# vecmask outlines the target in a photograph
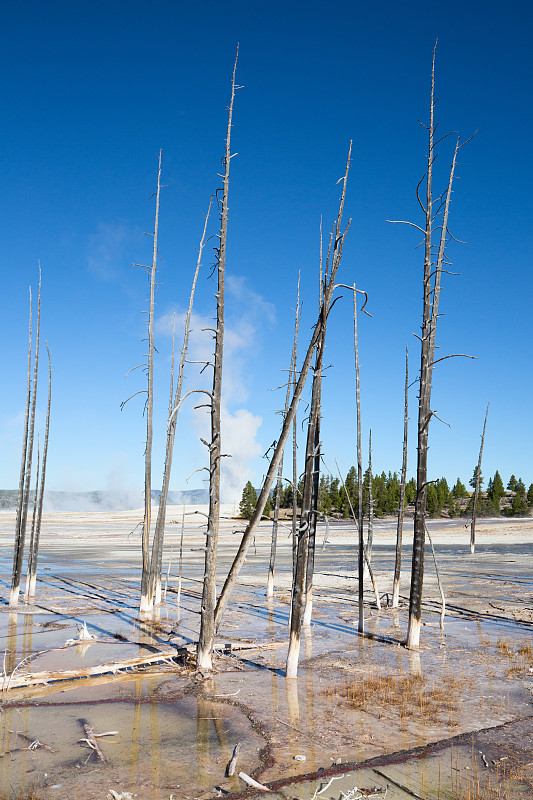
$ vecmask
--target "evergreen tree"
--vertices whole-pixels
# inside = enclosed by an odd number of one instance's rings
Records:
[[[478,471],[478,466],[477,464],[474,470],[473,475],[469,482],[470,485],[474,490],[476,486],[477,475]],[[482,473],[482,471],[480,471],[479,487],[481,491],[481,489],[484,479]]]
[[[533,505],[533,482],[529,487],[527,494],[527,500],[529,505]]]
[[[438,496],[437,489],[434,483],[430,483],[427,487],[427,497],[426,506],[427,512],[430,517],[437,517],[439,514],[439,509]]]
[[[521,478],[519,478],[516,483],[516,487],[515,491],[520,494],[520,495],[525,496],[526,492],[525,486]]]
[[[257,502],[257,492],[249,480],[243,490],[241,501],[239,506],[242,518],[247,519],[251,518]]]
[[[507,487],[508,490],[512,491],[516,491],[517,480],[514,474],[513,474],[509,480]]]
[[[321,475],[319,486],[317,507],[320,512],[326,516],[330,514],[332,509],[332,505],[330,489],[331,481],[331,476]]]
[[[281,508],[292,508],[293,500],[293,489],[291,484],[287,483],[283,489],[282,487],[281,498]]]
[[[268,497],[264,507],[263,516],[268,517],[270,517],[270,515],[272,511],[272,501],[271,497]]]
[[[500,475],[498,469],[494,475],[493,482],[493,495],[499,499],[505,496],[505,489]]]
[[[416,479],[413,477],[406,483],[405,498],[406,505],[415,501],[416,497],[417,491]]]
[[[464,498],[468,497],[468,492],[466,488],[458,477],[456,483],[452,490],[453,496],[457,499]]]
[[[529,512],[529,508],[527,500],[524,494],[516,492],[513,497],[512,501],[511,508],[507,513],[511,516],[526,516]]]

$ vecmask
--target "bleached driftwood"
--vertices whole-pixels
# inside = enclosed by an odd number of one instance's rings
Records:
[[[236,764],[239,753],[241,747],[241,743],[238,743],[234,748],[232,757],[227,767],[226,771],[226,775],[229,777],[233,776],[235,772]]]
[[[243,772],[239,772],[239,778],[252,787],[263,791],[270,792],[271,790],[266,786],[256,781],[245,773]]]
[[[98,734],[95,734],[92,726],[85,720],[80,720],[85,733],[85,738],[78,740],[81,742],[86,742],[89,746],[96,754],[99,761],[103,763],[107,762],[106,758],[98,743],[97,739],[105,736],[116,735],[119,731],[110,731]]]
[[[116,674],[121,671],[139,668],[173,660],[177,654],[175,650],[150,654],[149,656],[136,657],[122,661],[107,663],[79,669],[36,672],[18,676],[14,678],[10,675],[4,691],[17,688],[44,685],[55,682],[64,681],[107,674]]]

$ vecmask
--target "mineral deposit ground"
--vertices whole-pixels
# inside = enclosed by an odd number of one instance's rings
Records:
[[[140,512],[44,515],[35,602],[10,611],[8,604],[15,514],[0,511],[1,639],[4,653],[0,729],[0,798],[44,798],[174,800],[262,794],[264,790],[249,787],[243,773],[285,799],[353,800],[370,796],[396,798],[533,798],[533,519],[492,519],[478,521],[476,555],[469,552],[469,533],[461,519],[428,521],[447,604],[443,631],[439,625],[441,598],[430,548],[426,554],[421,650],[405,649],[412,521],[406,521],[400,609],[390,609],[396,523],[384,520],[375,525],[372,564],[382,602],[378,612],[370,582],[365,585],[366,635],[357,634],[357,536],[352,524],[342,521],[331,523],[326,548],[321,549],[326,530],[319,525],[311,627],[303,630],[298,679],[285,679],[292,556],[289,528],[280,529],[273,600],[265,599],[271,524],[261,525],[217,636],[214,673],[202,678],[194,670],[194,644],[197,639],[204,549],[202,506],[186,508],[181,587],[178,604],[179,549],[183,508],[169,507],[163,564],[165,596],[156,620],[139,622]],[[220,537],[218,567],[219,589],[238,545],[244,522],[231,518],[233,507],[226,507]],[[235,774],[226,771],[238,744]]]

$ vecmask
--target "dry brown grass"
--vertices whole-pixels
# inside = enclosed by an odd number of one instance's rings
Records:
[[[404,719],[415,715],[428,719],[434,718],[445,712],[451,714],[447,724],[453,726],[457,725],[453,717],[462,693],[469,682],[464,678],[447,674],[436,680],[428,681],[421,675],[408,675],[386,674],[382,670],[369,675],[355,676],[339,685],[329,684],[325,693],[332,698],[341,696],[350,708],[371,712],[380,716],[388,710],[395,710]]]

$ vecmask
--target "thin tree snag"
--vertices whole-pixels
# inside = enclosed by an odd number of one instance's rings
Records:
[[[351,155],[351,143],[350,143],[338,218],[334,252],[332,258],[331,266],[333,277],[324,288],[324,298],[320,312],[312,334],[287,415],[284,421],[278,442],[274,450],[268,470],[254,511],[244,533],[236,555],[227,576],[216,606],[215,615],[215,626],[218,628],[227,603],[240,571],[244,563],[248,549],[260,520],[276,474],[280,458],[294,420],[297,408],[309,371],[314,353],[327,319],[326,309],[330,308],[333,292],[335,287],[334,278],[342,257],[344,239],[349,228],[349,221],[343,233],[340,229],[345,196],[347,179]]]
[[[150,283],[148,325],[148,354],[147,377],[147,394],[146,409],[147,431],[145,461],[144,514],[142,536],[142,570],[141,583],[140,614],[145,615],[149,613],[152,605],[149,594],[150,560],[149,545],[151,521],[151,471],[153,427],[153,379],[155,282],[158,248],[158,229],[161,177],[162,150],[159,151],[157,181],[152,264],[150,272]]]
[[[46,344],[49,369],[49,377],[47,411],[41,473],[41,480],[39,494],[35,532],[31,557],[31,568],[28,575],[29,585],[26,586],[27,598],[29,600],[33,599],[35,595],[37,563],[38,557],[44,498],[49,435],[51,404],[52,380],[52,370],[50,354],[47,342]]]
[[[397,528],[396,550],[394,576],[393,579],[392,602],[392,607],[396,609],[399,605],[399,597],[401,566],[401,555],[403,532],[403,528],[407,463],[408,420],[408,349],[406,345],[405,391],[404,398],[404,426],[403,447],[402,468],[400,486],[400,493]]]
[[[277,543],[277,535],[279,520],[279,515],[281,496],[284,452],[282,453],[278,469],[276,489],[276,496],[272,532],[271,547],[267,585],[266,597],[269,598],[273,597],[275,564]],[[297,354],[297,341],[300,317],[300,305],[299,301],[300,287],[300,274],[298,278],[296,313],[296,318],[292,352],[287,387],[283,419],[285,419],[289,407],[291,392],[293,388],[293,376],[296,370]],[[297,490],[294,486],[293,493]]]
[[[196,287],[206,238],[207,227],[212,203],[211,198],[205,219],[203,231],[198,250],[198,257],[192,285],[186,317],[183,344],[181,351],[175,394],[172,399],[173,383],[174,349],[174,336],[173,341],[171,387],[171,394],[169,408],[169,423],[167,429],[167,436],[163,479],[158,511],[156,521],[150,566],[150,579],[149,596],[150,604],[154,603],[158,606],[161,602],[161,577],[163,546],[167,504],[173,457],[177,419],[177,414],[173,413],[174,409],[180,408],[185,365],[188,350],[190,334],[190,325]]]
[[[305,481],[309,481],[311,492],[307,518],[309,526],[308,531],[307,550],[305,572],[305,606],[303,615],[302,624],[307,627],[311,624],[313,600],[312,602],[314,566],[316,541],[316,531],[318,512],[318,497],[320,473],[321,452],[320,433],[322,373],[325,343],[326,327],[318,343],[315,362],[312,397],[306,456]],[[302,519],[304,519],[304,507],[302,502]],[[324,292],[320,291],[320,303]],[[306,492],[304,487],[304,498]]]
[[[12,584],[11,595],[13,595],[13,584],[15,577],[18,555],[20,547],[22,514],[24,493],[24,484],[26,469],[26,465],[28,441],[29,418],[31,399],[31,373],[32,351],[32,294],[30,285],[29,290],[29,338],[28,351],[27,384],[25,414],[19,484],[15,530],[14,557],[12,575]],[[13,604],[16,605],[19,597]],[[12,605],[11,598],[10,596],[10,605]]]
[[[351,142],[348,156],[337,220],[333,230],[334,240],[333,247],[326,263],[326,277],[324,281],[323,299],[320,308],[320,329],[316,344],[316,356],[306,449],[303,494],[298,532],[296,564],[293,577],[290,622],[290,635],[286,666],[286,678],[293,678],[297,676],[300,645],[300,633],[302,621],[304,593],[308,563],[308,546],[316,525],[316,513],[313,507],[313,492],[318,495],[318,486],[314,480],[315,469],[319,469],[320,450],[319,431],[321,384],[321,376],[327,321],[331,307],[333,293],[335,289],[335,277],[341,260],[343,243],[348,227],[341,233],[342,218],[351,153]]]
[[[424,242],[425,246],[423,289],[423,307],[419,402],[417,460],[417,494],[415,504],[415,512],[408,627],[406,641],[406,646],[411,649],[419,648],[424,567],[425,517],[427,498],[427,464],[429,423],[433,414],[430,407],[436,331],[438,314],[442,268],[448,234],[447,230],[449,209],[457,155],[460,146],[457,140],[451,166],[445,199],[433,200],[433,167],[436,156],[434,138],[436,127],[434,120],[435,98],[435,51],[434,47],[431,77],[430,116],[428,131],[428,147],[426,181],[426,205],[422,207],[425,214]],[[434,259],[434,235],[440,229],[439,245]],[[440,225],[434,227],[435,219],[441,214]],[[435,201],[437,205],[437,213],[432,212]]]
[[[355,282],[352,287],[342,284],[338,285],[353,291],[354,350],[355,362],[356,406],[356,422],[358,495],[358,513],[356,522],[358,526],[358,633],[364,633],[364,575],[365,553],[363,530],[363,481],[362,458],[361,431],[360,384],[358,337],[357,304],[357,292],[365,295],[365,302],[362,307],[363,311],[368,298],[367,293],[356,288]],[[342,475],[338,471],[342,482]],[[365,311],[367,315],[372,316]]]
[[[32,467],[33,446],[35,423],[39,354],[40,318],[41,284],[41,270],[39,262],[39,280],[38,303],[34,361],[33,380],[31,392],[31,409],[30,413],[25,467],[24,486],[20,524],[15,546],[11,591],[9,605],[13,607],[18,605],[21,581],[29,498]]]
[[[478,463],[476,473],[476,479],[474,496],[471,525],[470,548],[470,554],[475,554],[475,531],[480,482],[482,457],[488,412],[490,403],[488,403],[487,406],[481,440]]]
[[[37,456],[36,473],[33,506],[32,522],[30,540],[28,551],[28,558],[26,576],[26,583],[24,595],[24,601],[27,602],[29,594],[29,589],[30,575],[32,567],[32,559],[35,536],[37,511],[39,491],[40,463],[39,436],[39,431],[37,431]]]
[[[220,427],[221,413],[222,362],[223,356],[225,271],[228,213],[229,178],[231,155],[230,147],[233,109],[236,87],[235,81],[238,53],[238,46],[233,70],[224,162],[223,192],[220,213],[220,222],[219,245],[217,252],[218,270],[217,311],[217,323],[215,337],[214,369],[211,408],[211,443],[209,449],[210,458],[209,505],[206,540],[205,568],[200,619],[200,629],[197,652],[197,667],[202,670],[211,670],[215,630],[216,580],[216,564],[220,507],[221,432]]]
[[[366,565],[373,588],[377,609],[381,611],[381,603],[377,586],[375,579],[366,550],[366,549],[361,542],[361,548],[360,552],[363,553],[364,560]],[[339,467],[337,460],[335,460],[340,480],[346,495],[347,499],[354,522],[357,522],[357,518],[354,511],[353,506]],[[358,631],[358,633],[364,633],[364,631]]]

